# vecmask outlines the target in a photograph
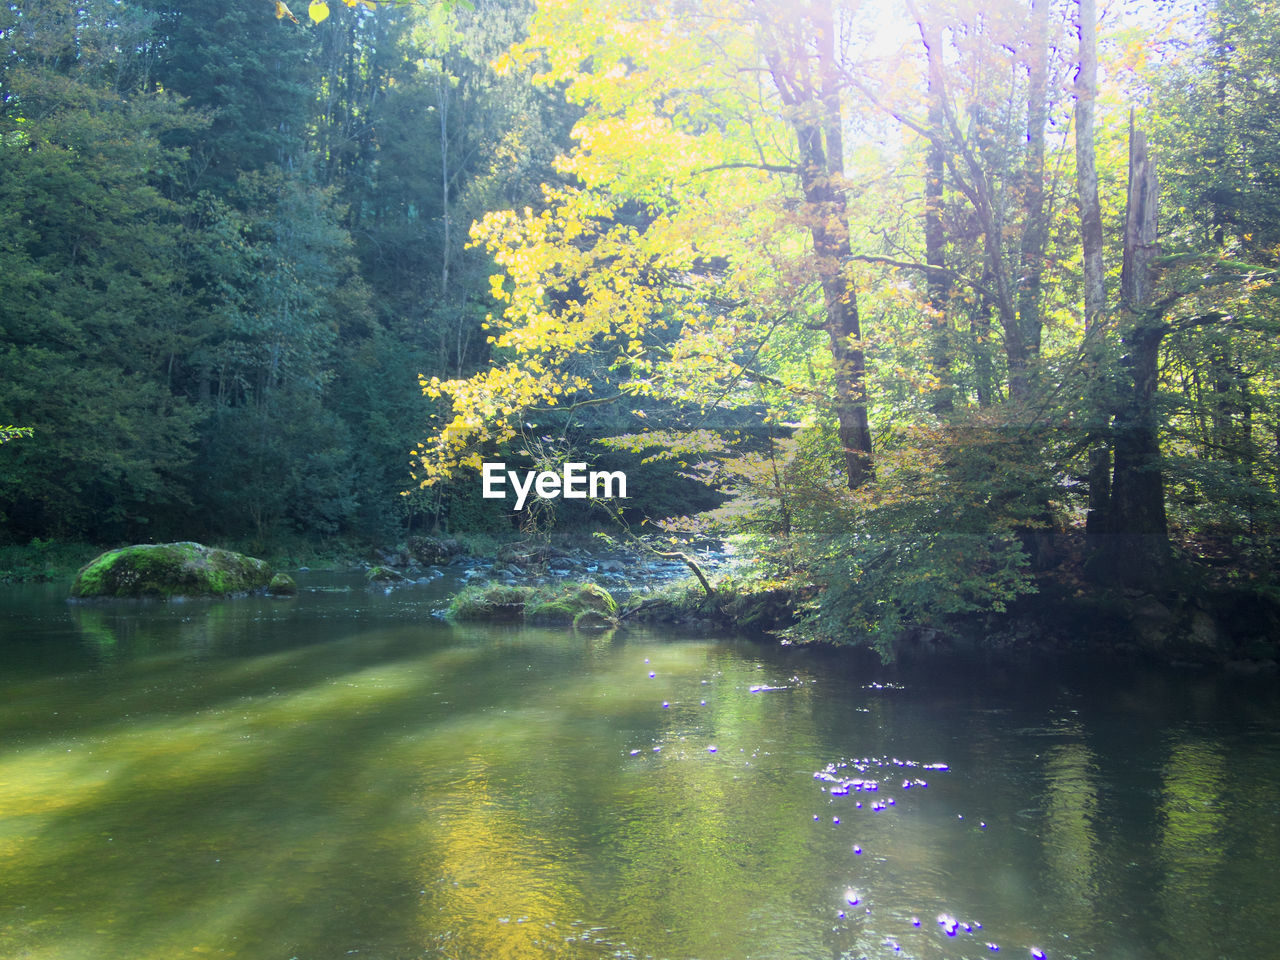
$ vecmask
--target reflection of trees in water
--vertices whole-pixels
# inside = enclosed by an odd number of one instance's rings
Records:
[[[236,645],[242,641],[246,625],[244,617],[236,617],[227,603],[142,601],[120,601],[109,603],[76,602],[70,606],[73,621],[81,633],[85,645],[102,661],[112,661],[124,656],[172,651],[199,654]]]
[[[1220,886],[1227,855],[1224,824],[1230,811],[1223,798],[1227,787],[1227,763],[1221,743],[1186,734],[1171,744],[1163,770],[1163,787],[1158,809],[1159,835],[1156,858],[1159,871],[1159,904],[1165,916],[1167,928],[1179,931],[1179,946],[1187,956],[1216,956],[1220,950],[1217,939],[1227,932],[1231,908],[1224,903]]]
[[[887,956],[886,934],[919,958],[976,954],[986,936],[1010,950],[1119,957],[1265,956],[1280,843],[1274,815],[1275,722],[1250,708],[1230,719],[1230,684],[1120,684],[1132,704],[1104,684],[1065,712],[1060,696],[944,683],[872,690],[817,666],[817,657],[756,648],[473,627],[455,630],[398,621],[360,630],[321,611],[346,638],[334,643],[267,643],[253,656],[221,655],[255,640],[256,619],[287,608],[249,602],[223,605],[78,605],[69,609],[81,638],[117,658],[100,669],[6,681],[0,695],[0,804],[6,893],[63,924],[19,929],[0,908],[0,956],[38,949],[69,959],[82,935],[102,960],[145,960],[246,944],[282,955],[334,955],[606,958],[613,956]],[[859,797],[826,795],[811,774],[834,760],[872,756],[869,773],[898,804],[880,815],[852,807]],[[893,757],[953,765],[926,789],[903,791]],[[982,933],[952,942],[930,926],[939,909],[984,922]],[[858,889],[873,914],[835,918],[846,886]],[[786,680],[801,661],[821,682]]]
[[[713,675],[704,647],[664,648],[653,691],[634,689],[635,655],[618,656],[582,682],[526,692],[500,717],[473,711],[456,718],[444,740],[452,746],[451,779],[441,786],[436,765],[424,765],[424,833],[430,836],[431,862],[424,863],[423,937],[444,955],[494,958],[614,956],[617,950],[645,955],[732,955],[756,942],[797,945],[789,955],[819,955],[830,925],[812,918],[814,887],[825,883],[812,867],[811,826],[795,816],[796,805],[814,789],[806,778],[778,777],[751,765],[752,744],[811,740],[812,704],[802,688],[788,702],[751,694],[747,688],[759,679],[753,664],[717,657],[715,685],[701,686],[698,679]],[[583,754],[583,727],[599,727],[601,704],[608,705],[610,724],[632,732],[624,748]],[[597,646],[586,655],[601,662],[610,654]],[[724,745],[717,755],[706,751],[711,742]],[[671,710],[659,707],[663,694],[671,698]]]
[[[1044,855],[1051,880],[1049,888],[1058,905],[1058,921],[1078,934],[1090,930],[1096,922],[1100,895],[1099,874],[1107,858],[1099,846],[1098,828],[1099,800],[1098,771],[1093,753],[1082,740],[1052,745],[1044,758],[1045,788]],[[1083,732],[1078,721],[1062,732],[1082,738]]]

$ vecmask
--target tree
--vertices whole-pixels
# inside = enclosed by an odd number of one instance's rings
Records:
[[[357,276],[349,237],[339,224],[332,195],[278,169],[241,175],[230,204],[216,208],[219,221],[210,225],[208,258],[220,281],[221,295],[211,304],[210,335],[196,354],[208,414],[199,470],[207,480],[220,522],[228,529],[247,526],[262,543],[281,525],[333,533],[350,517],[357,500],[350,475],[347,429],[327,401],[341,326],[367,321],[367,292]]]
[[[189,461],[195,411],[168,389],[175,363],[193,339],[181,283],[179,210],[161,194],[159,183],[183,158],[162,145],[161,138],[191,129],[192,122],[167,95],[150,95],[135,86],[145,69],[118,51],[136,50],[138,21],[128,16],[116,18],[92,4],[72,13],[60,4],[24,5],[12,32],[12,54],[4,72],[4,107],[0,122],[0,252],[7,268],[0,274],[0,412],[34,427],[32,442],[17,447],[0,472],[0,500],[14,525],[27,535],[59,532],[108,537],[143,528],[185,497],[180,472]]]
[[[297,171],[304,163],[307,129],[314,97],[308,59],[315,40],[314,32],[279,28],[272,5],[261,2],[228,4],[215,0],[141,0],[157,19],[152,45],[157,57],[149,78],[158,87],[184,98],[190,108],[207,114],[211,122],[197,137],[185,137],[189,158],[182,187],[189,195],[207,189],[223,197],[231,190],[240,171],[260,170],[270,165]]]
[[[563,164],[583,185],[549,192],[546,210],[488,215],[474,231],[506,271],[510,287],[495,279],[494,292],[507,306],[494,324],[499,363],[469,379],[423,378],[427,393],[453,397],[453,419],[422,449],[423,480],[446,476],[461,463],[475,463],[477,442],[511,440],[532,408],[640,397],[715,406],[753,401],[750,385],[768,385],[780,410],[801,385],[774,377],[781,358],[809,353],[820,342],[826,408],[837,418],[847,484],[856,487],[872,474],[858,299],[845,264],[850,250],[836,25],[830,4],[806,4],[798,18],[770,5],[709,5],[686,14],[666,14],[638,5],[605,13],[572,3],[539,10],[531,39],[516,52],[521,63],[546,56],[541,82],[562,84],[587,114],[575,130],[582,144]],[[697,29],[667,30],[682,15]],[[626,32],[608,29],[602,19],[625,22]]]

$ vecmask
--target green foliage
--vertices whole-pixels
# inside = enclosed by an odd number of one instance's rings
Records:
[[[186,191],[207,190],[223,197],[233,188],[242,171],[297,168],[303,161],[314,93],[308,60],[316,40],[311,32],[279,29],[272,4],[264,2],[228,4],[214,0],[144,0],[139,4],[155,17],[147,48],[151,58],[149,81],[185,99],[190,108],[210,118],[208,128],[198,136],[183,139],[191,155],[183,181]]]
[[[0,419],[17,419],[34,428],[34,435],[0,465],[0,504],[19,517],[17,532],[108,537],[145,524],[186,499],[179,473],[188,464],[197,412],[167,382],[176,358],[189,348],[196,335],[181,286],[179,209],[164,196],[161,186],[180,158],[162,145],[162,138],[198,128],[199,119],[184,114],[170,97],[105,85],[104,48],[132,39],[129,16],[114,24],[89,20],[77,37],[86,45],[86,56],[61,68],[45,57],[48,45],[72,41],[68,26],[44,25],[48,33],[18,34],[29,43],[5,77],[6,109],[0,116],[0,319]]]
[[[486,350],[479,329],[488,268],[483,253],[463,251],[466,223],[499,193],[509,202],[530,200],[567,130],[570,111],[516,77],[496,78],[487,61],[518,35],[526,10],[518,4],[337,4],[314,30],[279,23],[270,4],[89,2],[70,18],[58,0],[37,0],[0,10],[0,260],[0,418],[36,428],[0,465],[0,539],[82,534],[106,541],[170,534],[252,538],[257,550],[302,534],[395,541],[424,514],[404,500],[405,457],[422,419],[415,378],[422,370],[469,369]],[[448,523],[441,502],[432,504],[427,523]]]
[[[1198,10],[1190,25],[1194,38],[1190,55],[1153,79],[1162,179],[1166,192],[1167,272],[1180,283],[1201,284],[1216,272],[1259,273],[1280,266],[1280,118],[1273,105],[1280,74],[1280,12],[1272,5],[1221,0]],[[1277,379],[1280,306],[1274,280],[1212,287],[1190,299],[1166,342],[1162,372],[1164,437],[1168,470],[1170,520],[1190,538],[1233,543],[1233,552],[1242,566],[1267,570],[1274,560],[1274,533],[1280,514],[1280,383]]]
[[[91,544],[71,541],[67,542],[34,538],[26,545],[0,545],[0,581],[11,582],[71,582],[77,570],[92,558],[100,553],[100,548]]]
[[[1223,248],[1237,259],[1274,258],[1280,238],[1280,117],[1273,106],[1280,70],[1280,15],[1274,5],[1235,0],[1219,0],[1197,8],[1190,55],[1153,78],[1157,103],[1158,134],[1162,147],[1162,178],[1168,191],[1169,222],[1166,229],[1176,244],[1199,250]]]
[[[902,634],[921,629],[949,630],[957,617],[1004,610],[1015,597],[1035,590],[1023,541],[1042,516],[1043,454],[1032,439],[1003,424],[974,422],[965,432],[910,430],[883,454],[880,483],[854,493],[830,487],[797,491],[799,543],[795,591],[809,598],[800,621],[788,634],[795,639],[870,645],[889,660]]]

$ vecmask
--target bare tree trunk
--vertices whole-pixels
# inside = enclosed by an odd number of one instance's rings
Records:
[[[1105,344],[1104,314],[1106,303],[1103,239],[1096,163],[1095,110],[1097,87],[1097,21],[1096,0],[1078,0],[1079,32],[1079,71],[1076,82],[1075,145],[1078,196],[1083,257],[1083,288],[1085,312],[1085,333],[1086,395],[1092,415],[1104,419],[1090,430],[1089,506],[1086,521],[1086,535],[1094,540],[1105,532],[1110,506],[1110,486],[1111,452],[1107,437],[1109,403],[1102,381]]]
[[[1031,35],[1026,61],[1029,78],[1027,101],[1027,147],[1024,161],[1023,194],[1026,216],[1019,252],[1020,274],[1018,281],[1017,312],[1012,336],[1006,331],[1009,357],[1010,398],[1016,401],[1025,401],[1031,396],[1035,374],[1034,367],[1039,354],[1042,328],[1041,307],[1047,226],[1044,192],[1045,130],[1048,119],[1047,86],[1048,0],[1033,0],[1031,14]]]
[[[928,122],[931,136],[926,158],[924,231],[926,262],[930,267],[939,268],[929,272],[927,282],[929,303],[934,327],[932,342],[932,363],[934,375],[939,379],[939,387],[930,401],[934,413],[942,417],[952,412],[954,405],[954,388],[951,381],[951,356],[953,351],[949,311],[950,279],[944,272],[946,240],[943,214],[945,157],[941,145],[945,132],[945,119],[942,98],[944,94],[941,82],[942,68],[936,42],[931,43],[926,39],[927,55],[930,61]]]
[[[1104,279],[1103,238],[1096,160],[1095,125],[1098,62],[1097,55],[1097,25],[1096,0],[1079,0],[1080,34],[1079,72],[1076,83],[1075,132],[1075,147],[1083,258],[1085,317],[1086,337],[1099,326],[1106,304]]]
[[[451,173],[449,163],[450,150],[449,123],[448,113],[450,93],[445,61],[442,57],[440,70],[441,74],[436,80],[437,108],[440,132],[441,166],[441,191],[443,238],[440,272],[441,304],[447,304],[449,292],[451,249]]]
[[[1121,339],[1128,352],[1125,361],[1131,379],[1123,407],[1116,413],[1110,534],[1108,538],[1114,561],[1110,567],[1123,581],[1136,586],[1154,587],[1167,566],[1170,553],[1157,422],[1154,405],[1158,376],[1159,345],[1168,328],[1150,310],[1152,287],[1151,262],[1158,250],[1158,183],[1155,164],[1147,149],[1145,134],[1135,128],[1131,117],[1128,201],[1122,275],[1122,299],[1135,321]]]

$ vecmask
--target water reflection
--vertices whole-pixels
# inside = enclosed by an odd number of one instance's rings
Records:
[[[1061,732],[1072,741],[1051,746],[1044,757],[1046,778],[1044,828],[1045,859],[1048,875],[1054,879],[1050,890],[1060,904],[1060,923],[1073,930],[1092,933],[1099,893],[1097,871],[1107,858],[1099,842],[1096,823],[1099,804],[1098,772],[1090,749],[1082,740],[1083,731],[1077,721],[1064,724]]]
[[[1165,926],[1180,930],[1179,945],[1190,954],[1211,956],[1223,931],[1217,894],[1227,853],[1223,833],[1226,826],[1224,804],[1228,765],[1220,745],[1193,736],[1171,742],[1163,773],[1163,788],[1160,800],[1158,862],[1162,875],[1160,898]]]
[[[40,651],[15,646],[25,666],[0,678],[0,955],[46,958],[297,957],[623,957],[774,958],[1031,956],[1033,947],[1051,959],[1268,955],[1280,892],[1276,692],[1266,686],[1161,674],[1082,676],[952,670],[886,672],[842,656],[658,635],[578,636],[560,632],[445,628],[429,617],[435,598],[351,593],[204,606],[11,607],[4,636],[39,623]]]

